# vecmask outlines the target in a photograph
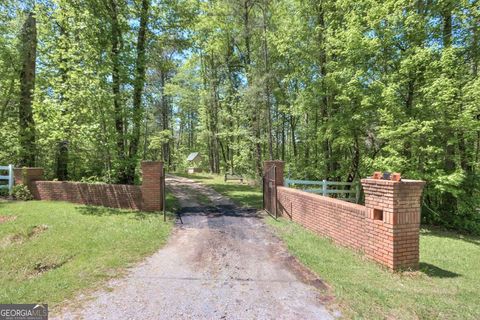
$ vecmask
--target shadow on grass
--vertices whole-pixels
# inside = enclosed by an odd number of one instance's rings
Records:
[[[239,208],[233,205],[216,205],[218,206],[210,205],[203,205],[205,206],[185,207],[181,208],[178,212],[179,215],[184,216],[194,215],[195,216],[205,216],[210,218],[214,218],[222,216],[234,217],[253,218],[257,218],[261,219],[265,218],[256,209],[252,208]]]
[[[261,208],[262,206],[263,197],[261,191],[252,187],[248,185],[230,184],[210,184],[211,187],[218,192],[226,195],[236,203],[245,206],[255,208]]]
[[[480,245],[480,236],[477,236],[465,234],[459,232],[451,231],[439,227],[429,226],[425,226],[421,231],[421,235],[424,236],[444,238],[454,239],[464,241],[476,245]]]
[[[211,180],[215,178],[212,176],[196,174],[178,173],[173,173],[173,175],[182,177],[191,179],[206,180]]]
[[[106,207],[90,206],[84,206],[80,207],[74,207],[80,214],[100,217],[103,216],[126,215],[134,215],[134,218],[139,220],[144,219],[151,216],[156,216],[163,215],[163,212],[148,212],[118,209],[110,208]],[[167,212],[167,216],[171,216],[171,214]]]
[[[420,261],[419,266],[420,271],[430,277],[441,278],[451,278],[460,277],[461,275],[457,273],[446,270],[445,270],[434,265],[432,265],[428,263],[421,262]]]

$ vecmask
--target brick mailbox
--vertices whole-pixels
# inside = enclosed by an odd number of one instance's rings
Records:
[[[365,254],[395,270],[409,268],[418,269],[419,257],[419,235],[421,212],[421,196],[425,181],[405,180],[398,181],[371,179],[361,179],[365,195],[365,205],[367,209],[366,226],[367,242],[365,248]]]

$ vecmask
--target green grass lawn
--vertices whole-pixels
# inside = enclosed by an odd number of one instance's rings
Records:
[[[422,230],[420,239],[420,271],[407,273],[393,273],[375,263],[366,260],[363,256],[352,251],[335,245],[329,240],[309,232],[299,225],[283,219],[267,219],[269,225],[273,226],[293,254],[303,263],[331,285],[343,312],[347,318],[383,319],[387,318],[400,319],[480,319],[480,238],[463,237],[450,233],[438,231]]]
[[[480,319],[480,238],[459,235],[454,233],[431,229],[423,229],[420,236],[420,271],[407,273],[392,273],[376,263],[366,260],[362,255],[336,245],[327,239],[316,235],[297,224],[285,219],[274,220],[268,216],[266,221],[286,244],[292,254],[331,286],[337,301],[345,318],[376,319]],[[258,207],[262,206],[262,197],[260,189],[232,182],[224,183],[223,177],[207,175],[192,175],[191,178],[204,182],[241,205]]]
[[[61,202],[31,201],[29,202],[0,202],[0,217],[9,221],[0,224],[0,303],[32,303],[43,302],[54,306],[67,299],[74,297],[79,291],[103,284],[104,280],[121,275],[126,267],[153,253],[166,242],[172,227],[171,219],[165,224],[162,213],[148,213],[127,211],[98,207],[91,207]],[[168,208],[173,208],[177,205],[173,196],[167,195]]]

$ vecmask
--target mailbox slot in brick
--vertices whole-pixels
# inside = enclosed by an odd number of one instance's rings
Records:
[[[374,220],[378,220],[383,221],[383,210],[377,209],[373,209],[373,218]]]

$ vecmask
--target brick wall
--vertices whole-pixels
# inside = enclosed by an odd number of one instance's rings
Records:
[[[367,211],[366,207],[359,205],[294,189],[281,186],[278,186],[277,191],[279,214],[290,218],[294,221],[319,234],[333,239],[339,244],[360,250],[364,248],[366,243],[365,226],[365,218]]]
[[[96,184],[69,182],[47,181],[36,181],[31,183],[31,189],[35,199],[53,201],[63,201],[87,205],[102,206],[113,208],[117,208],[139,210],[143,210],[142,197],[142,193],[139,186],[131,185]]]
[[[16,184],[25,184],[28,186],[36,200],[64,201],[81,204],[127,209],[149,211],[158,211],[162,210],[162,187],[161,180],[163,173],[163,162],[142,162],[142,172],[143,182],[141,186],[130,185],[96,184],[56,181],[43,181],[43,168],[17,168],[14,172]]]
[[[291,219],[317,234],[328,237],[338,244],[363,252],[367,257],[384,265],[393,270],[397,270],[409,268],[418,268],[419,256],[420,199],[425,182],[412,180],[392,181],[369,179],[361,179],[365,194],[365,206],[351,203],[282,186],[277,183],[278,213]],[[277,180],[283,181],[283,165],[277,168]]]

